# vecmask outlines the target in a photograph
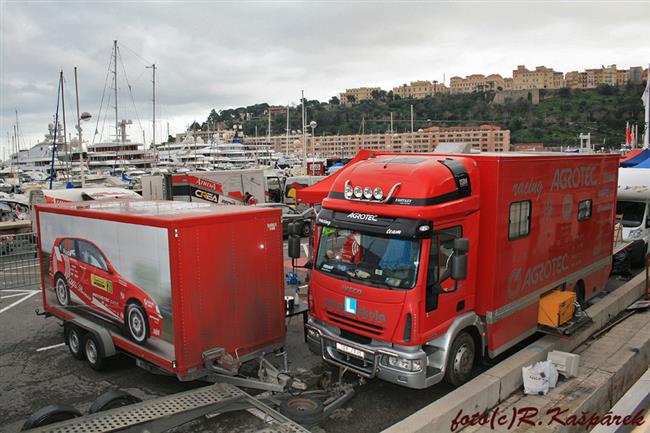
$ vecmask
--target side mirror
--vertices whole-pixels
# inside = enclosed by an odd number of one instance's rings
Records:
[[[650,216],[648,216],[648,218],[646,220],[646,228],[650,228]]]
[[[301,252],[300,236],[300,232],[301,224],[297,222],[292,222],[288,224],[288,234],[289,232],[288,241],[288,254],[290,258],[295,259],[300,258]]]
[[[453,241],[454,254],[451,258],[450,268],[451,266],[451,278],[456,281],[465,280],[467,277],[467,267],[468,269],[467,253],[469,249],[469,240],[465,238],[458,238]]]

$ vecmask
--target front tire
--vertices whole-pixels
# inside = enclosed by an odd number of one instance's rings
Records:
[[[67,281],[62,275],[58,275],[55,280],[55,292],[58,303],[62,306],[66,307],[70,305],[70,294]]]
[[[447,361],[445,375],[445,381],[452,386],[457,387],[467,382],[471,377],[473,367],[476,357],[476,349],[474,340],[468,333],[463,331],[457,335],[452,345]]]
[[[85,356],[82,344],[84,340],[83,337],[84,337],[83,332],[76,326],[72,325],[68,325],[65,329],[64,334],[65,338],[65,342],[70,352],[75,359],[83,360]]]
[[[125,315],[125,321],[127,333],[132,340],[141,345],[145,343],[149,335],[149,327],[147,315],[143,307],[138,303],[132,302],[127,305]]]

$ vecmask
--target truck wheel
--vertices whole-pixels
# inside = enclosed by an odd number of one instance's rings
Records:
[[[30,415],[23,425],[21,431],[29,430],[35,428],[48,425],[57,422],[68,420],[82,415],[78,410],[71,406],[58,404],[49,405],[42,408]]]
[[[141,399],[138,398],[127,392],[119,390],[109,390],[96,399],[91,406],[88,412],[90,414],[125,406],[136,403],[141,402]]]
[[[80,360],[84,360],[84,350],[82,349],[83,335],[83,331],[78,327],[71,324],[66,326],[64,331],[65,343],[73,357]]]
[[[127,304],[125,317],[126,319],[126,329],[129,336],[131,338],[138,344],[144,344],[148,338],[149,332],[149,326],[146,312],[140,304],[136,302],[131,302]]]
[[[89,331],[84,338],[84,354],[87,361],[91,367],[95,370],[99,371],[103,369],[105,360],[103,348],[98,339]]]
[[[456,337],[452,345],[448,356],[445,374],[445,381],[456,388],[469,380],[476,356],[476,352],[474,340],[467,332],[461,332]]]
[[[307,427],[315,425],[322,419],[324,408],[323,404],[320,400],[307,397],[291,397],[281,402],[279,409],[280,413],[300,424]]]
[[[70,302],[70,294],[67,282],[63,276],[60,275],[55,278],[55,291],[57,300],[60,305],[65,307],[69,306]]]
[[[304,237],[309,237],[311,232],[311,227],[309,222],[305,223],[304,223],[301,229],[301,236]]]

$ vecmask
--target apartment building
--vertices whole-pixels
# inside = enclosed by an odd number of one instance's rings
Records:
[[[523,65],[519,65],[516,70],[513,70],[513,89],[516,90],[543,89],[556,89],[564,87],[564,74],[561,72],[557,72],[550,68],[543,66],[538,66],[533,70],[529,70]]]
[[[452,94],[467,93],[508,90],[512,85],[512,80],[507,81],[500,74],[493,74],[486,76],[479,74],[472,74],[463,78],[456,76],[450,78],[450,91]]]
[[[421,99],[438,94],[444,94],[449,92],[449,90],[444,83],[439,83],[435,81],[418,80],[420,81],[413,81],[409,84],[404,84],[392,89],[394,95],[403,98]]]
[[[613,64],[608,66],[603,66],[600,68],[587,69],[581,72],[577,71],[567,72],[565,77],[566,87],[573,88],[580,88],[591,89],[596,88],[602,85],[619,86],[625,85],[629,82],[635,84],[641,84],[645,76],[642,67],[631,67],[629,70],[617,69],[617,65]]]
[[[340,94],[339,97],[341,104],[346,105],[351,105],[366,100],[371,100],[373,92],[382,90],[378,87],[360,87],[356,88],[346,89],[346,91]]]
[[[477,126],[449,127],[434,126],[411,133],[348,135],[336,135],[307,137],[307,154],[328,158],[350,158],[357,154],[360,149],[369,149],[409,153],[426,152],[432,152],[439,143],[469,143],[476,152],[497,152],[510,150],[510,131],[502,129],[497,126],[488,124]],[[271,136],[271,143],[277,152],[299,155],[303,154],[302,136]],[[257,144],[266,143],[266,137],[252,138],[246,138],[246,143]]]

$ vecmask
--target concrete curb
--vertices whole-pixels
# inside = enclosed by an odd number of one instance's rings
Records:
[[[449,432],[451,422],[461,409],[466,414],[486,411],[504,400],[523,385],[521,373],[521,368],[546,358],[546,354],[552,350],[571,351],[584,342],[595,332],[600,329],[610,320],[645,293],[645,273],[641,273],[594,305],[586,310],[594,322],[568,340],[548,335],[518,352],[471,381],[385,430],[386,433],[417,432]]]
[[[614,415],[618,415],[623,417],[629,414],[633,414],[645,408],[646,412],[650,407],[650,368],[642,376],[626,393],[616,404],[611,411]],[[629,426],[597,426],[590,433],[619,433],[632,430]]]

